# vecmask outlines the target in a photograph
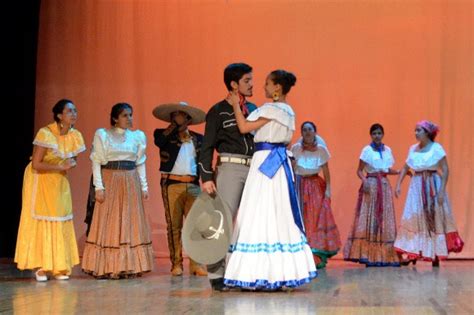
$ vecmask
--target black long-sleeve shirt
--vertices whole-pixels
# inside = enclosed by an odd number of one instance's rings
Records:
[[[219,153],[226,153],[252,156],[254,152],[254,143],[252,134],[241,134],[238,128],[233,108],[225,99],[212,107],[208,112],[206,118],[206,124],[199,162],[200,175],[203,183],[213,179],[213,171],[212,164],[214,149]],[[254,104],[247,102],[246,105],[249,113],[257,108]]]

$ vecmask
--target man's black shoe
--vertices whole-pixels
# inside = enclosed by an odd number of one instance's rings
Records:
[[[230,288],[224,284],[224,280],[223,278],[220,278],[216,279],[210,279],[210,283],[213,291],[226,292],[230,290]]]

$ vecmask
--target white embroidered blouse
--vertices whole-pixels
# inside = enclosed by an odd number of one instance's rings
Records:
[[[96,131],[94,138],[92,150],[90,157],[92,162],[93,182],[96,190],[105,189],[102,179],[101,169],[101,165],[105,165],[111,161],[135,161],[139,175],[141,187],[142,191],[148,191],[148,186],[146,176],[145,162],[146,160],[146,135],[140,130],[133,131],[128,129],[114,128],[109,129],[101,128]]]
[[[383,172],[388,173],[390,168],[394,165],[394,158],[392,154],[391,148],[386,145],[385,144],[384,149],[382,152],[382,158],[379,152],[374,150],[369,144],[363,148],[361,152],[360,159],[361,160],[366,163],[364,170],[368,173]]]
[[[266,103],[252,112],[247,118],[248,121],[255,121],[262,117],[272,120],[254,132],[254,142],[287,143],[291,141],[295,128],[295,115],[293,109],[288,104],[279,102],[273,103]]]
[[[434,170],[438,169],[438,164],[441,159],[446,156],[446,152],[440,144],[435,141],[428,146],[419,151],[419,143],[415,144],[410,147],[408,155],[406,162],[409,167],[415,171]]]
[[[300,140],[292,146],[291,150],[295,159],[296,163],[295,172],[298,175],[309,175],[318,174],[320,171],[322,166],[326,164],[330,158],[330,154],[326,146],[318,143],[316,151],[303,150],[303,146]]]

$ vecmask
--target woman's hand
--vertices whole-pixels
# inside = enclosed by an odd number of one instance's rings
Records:
[[[331,194],[330,189],[326,189],[325,192],[325,198],[330,199],[331,198]]]
[[[101,189],[100,190],[96,190],[95,193],[95,200],[100,203],[104,202],[105,200],[105,190]]]
[[[231,91],[228,96],[228,100],[234,108],[240,108],[241,95],[236,91]]]
[[[61,167],[63,171],[66,171],[76,166],[77,164],[76,160],[73,158],[67,158],[61,165]]]
[[[444,204],[444,198],[445,192],[441,191],[439,191],[437,197],[438,205],[441,206]]]
[[[397,199],[401,194],[401,190],[400,185],[397,185],[395,191],[395,195]]]
[[[363,192],[365,193],[369,193],[370,191],[370,186],[367,179],[364,179],[362,182]]]

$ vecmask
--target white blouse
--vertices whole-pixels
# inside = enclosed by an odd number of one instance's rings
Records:
[[[254,138],[254,142],[287,143],[291,141],[295,128],[295,115],[293,109],[288,104],[279,102],[273,103],[266,103],[252,112],[247,118],[248,121],[255,121],[262,117],[266,118],[271,120],[255,132]]]
[[[411,146],[409,150],[408,156],[406,162],[409,167],[415,171],[433,170],[437,170],[439,161],[446,156],[446,152],[440,144],[434,141],[429,147],[425,147],[420,151],[418,151],[418,143]]]
[[[394,158],[392,154],[391,148],[386,145],[384,147],[384,151],[382,151],[382,158],[379,152],[374,150],[369,144],[363,148],[359,159],[366,163],[364,170],[368,173],[383,172],[388,173],[390,168],[394,165]]]
[[[321,167],[327,163],[330,157],[330,154],[326,146],[318,143],[316,151],[303,150],[303,144],[299,141],[292,146],[291,150],[295,159],[296,163],[295,172],[298,175],[311,175],[319,173],[321,169]]]
[[[90,157],[92,162],[93,174],[93,182],[96,190],[100,190],[105,189],[102,179],[101,172],[101,165],[105,165],[110,161],[134,161],[137,166],[137,170],[139,174],[142,191],[148,191],[145,166],[146,156],[146,135],[140,130],[133,131],[128,129],[114,128],[110,129],[100,128],[96,132],[94,137],[92,151]]]

